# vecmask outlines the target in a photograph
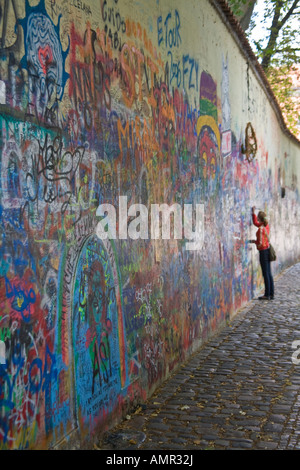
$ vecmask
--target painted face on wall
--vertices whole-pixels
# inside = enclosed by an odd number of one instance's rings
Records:
[[[81,250],[74,275],[73,310],[73,339],[75,382],[77,403],[81,410],[81,422],[90,423],[91,419],[95,424],[102,419],[98,409],[110,410],[121,387],[121,383],[125,384],[126,380],[126,363],[125,349],[121,346],[126,343],[124,329],[120,333],[119,309],[116,293],[116,287],[113,269],[115,269],[113,256],[108,252],[105,246],[94,234],[85,243]]]
[[[206,180],[215,180],[217,171],[218,157],[219,151],[216,139],[213,132],[209,127],[204,127],[201,131],[198,138],[198,161],[200,168],[200,172],[202,172],[203,178]]]
[[[69,45],[65,52],[63,51],[60,40],[60,16],[56,27],[48,15],[45,6],[45,0],[43,0],[37,5],[32,8],[27,0],[25,1],[25,15],[24,19],[19,21],[24,31],[24,42],[25,54],[21,61],[22,67],[28,70],[29,76],[29,100],[32,104],[35,97],[35,103],[41,107],[46,106],[51,107],[56,100],[62,100],[65,85],[68,75],[65,71],[65,62],[69,49]]]
[[[89,281],[88,286],[88,316],[92,315],[94,320],[99,323],[105,324],[107,314],[108,296],[106,292],[105,275],[103,267],[99,261],[95,260],[92,265],[88,277]]]

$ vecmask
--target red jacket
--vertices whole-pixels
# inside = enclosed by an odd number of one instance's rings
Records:
[[[253,213],[252,215],[253,223],[256,227],[260,227],[259,228],[256,233],[256,239],[255,243],[259,251],[264,250],[269,248],[269,242],[266,233],[267,230],[268,236],[270,232],[269,225],[265,227],[262,223],[258,222],[257,216]]]

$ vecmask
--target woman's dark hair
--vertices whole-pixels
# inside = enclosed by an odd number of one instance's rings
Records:
[[[262,222],[264,226],[267,226],[268,224],[268,220],[267,220],[265,212],[261,211],[258,214],[258,219]]]

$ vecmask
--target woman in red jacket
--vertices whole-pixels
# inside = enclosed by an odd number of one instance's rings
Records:
[[[264,280],[265,288],[265,292],[264,296],[259,297],[259,300],[267,300],[274,299],[274,284],[272,275],[271,271],[270,254],[270,246],[268,237],[270,232],[268,222],[266,218],[266,214],[261,210],[256,217],[255,212],[255,206],[252,209],[252,217],[253,223],[258,229],[256,233],[256,240],[250,240],[250,243],[255,243],[259,252],[260,259],[260,263]]]

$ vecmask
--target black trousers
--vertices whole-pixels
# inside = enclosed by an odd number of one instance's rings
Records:
[[[274,283],[271,271],[270,253],[270,249],[268,248],[269,249],[259,251],[260,261],[260,263],[264,280],[265,288],[265,296],[274,296]]]

